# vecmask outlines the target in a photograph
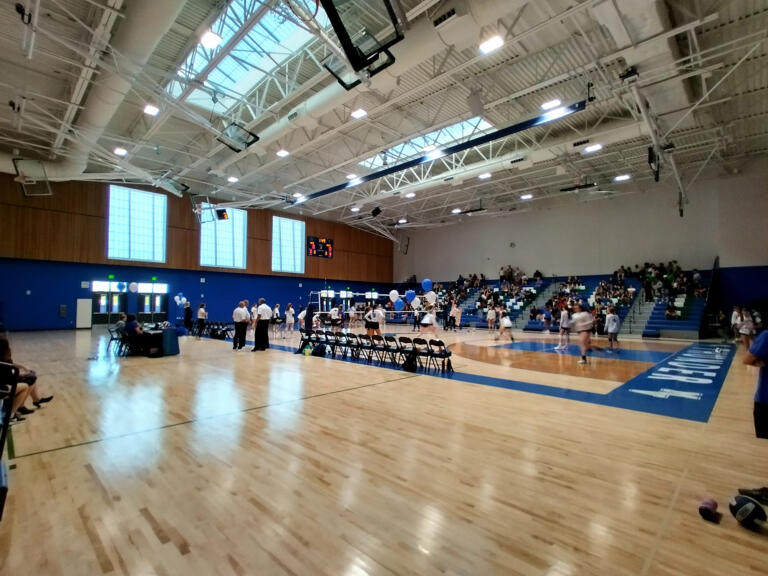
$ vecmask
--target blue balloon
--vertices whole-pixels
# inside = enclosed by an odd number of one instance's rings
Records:
[[[405,293],[405,298],[408,303],[412,302],[416,295],[415,291],[413,290],[407,290]]]
[[[117,286],[118,291],[124,291],[126,287],[126,284],[123,282],[119,282],[118,281]]]
[[[429,279],[424,279],[421,284],[422,288],[425,292],[427,292],[431,291],[433,286],[433,282]]]
[[[396,311],[400,311],[404,308],[405,304],[403,300],[399,299],[394,302],[394,307]]]

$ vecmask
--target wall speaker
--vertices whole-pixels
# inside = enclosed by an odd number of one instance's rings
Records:
[[[371,211],[371,215],[374,217],[377,217],[382,211],[380,207],[376,207]]]

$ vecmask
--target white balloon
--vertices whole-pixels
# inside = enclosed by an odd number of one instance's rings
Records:
[[[182,297],[180,300],[181,305],[182,304],[185,304],[187,301],[186,297]]]
[[[437,294],[433,291],[429,291],[425,296],[428,302],[433,306],[437,299]]]
[[[175,297],[174,295],[174,299],[177,305],[180,303],[180,299],[177,294]]]
[[[389,296],[390,299],[393,303],[399,299],[399,294],[397,290],[394,289],[390,291]]]
[[[412,301],[411,304],[411,305],[414,309],[418,309],[420,307],[421,301],[420,303],[420,298],[417,296],[415,296]]]
[[[135,282],[131,282],[128,286],[129,291],[132,293],[136,293],[138,289],[138,284]]]

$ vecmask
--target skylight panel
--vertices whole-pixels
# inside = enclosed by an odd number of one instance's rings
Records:
[[[369,169],[377,169],[384,166],[384,156],[389,164],[404,161],[424,155],[424,149],[431,146],[444,147],[465,141],[471,138],[491,131],[494,127],[480,116],[441,128],[422,136],[418,136],[409,141],[392,147],[383,154],[378,154],[358,163]]]
[[[180,68],[181,72],[180,78],[188,80],[199,76],[208,65],[213,54],[226,46],[228,53],[208,75],[207,90],[196,89],[187,97],[186,102],[211,110],[225,111],[271,74],[278,67],[304,46],[314,40],[314,35],[273,11],[268,11],[236,45],[230,46],[230,42],[250,16],[253,6],[244,0],[233,0],[225,12],[212,25],[211,30],[223,37],[220,47],[213,51],[207,50],[199,44],[191,51]],[[186,83],[180,80],[170,82],[166,89],[171,95],[177,98],[183,93]],[[317,20],[322,27],[327,28],[330,24],[322,8],[318,11]],[[216,93],[214,103],[214,92],[217,88],[225,94]]]

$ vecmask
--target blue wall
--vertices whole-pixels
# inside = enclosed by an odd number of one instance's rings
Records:
[[[90,288],[81,288],[81,281],[106,280],[109,274],[114,274],[114,281],[133,282],[151,282],[154,275],[158,282],[169,284],[169,318],[175,318],[177,309],[172,297],[181,291],[195,310],[200,302],[205,302],[211,320],[231,320],[231,314],[240,299],[248,299],[252,303],[263,296],[271,306],[279,302],[283,309],[288,302],[292,302],[295,309],[306,305],[309,293],[330,286],[337,291],[348,288],[360,293],[373,288],[385,295],[393,286],[388,284],[365,284],[358,282],[328,281],[307,278],[251,275],[221,272],[176,270],[114,265],[100,265],[12,259],[0,259],[1,280],[0,285],[0,319],[9,330],[71,329],[75,327],[76,303],[77,298],[91,298]],[[138,305],[138,295],[127,293],[127,313],[135,313]],[[67,317],[59,318],[59,305],[67,305]]]
[[[745,305],[749,306],[760,300],[768,300],[768,266],[757,266],[753,267],[721,268],[721,277],[724,306],[727,316],[734,305]]]

